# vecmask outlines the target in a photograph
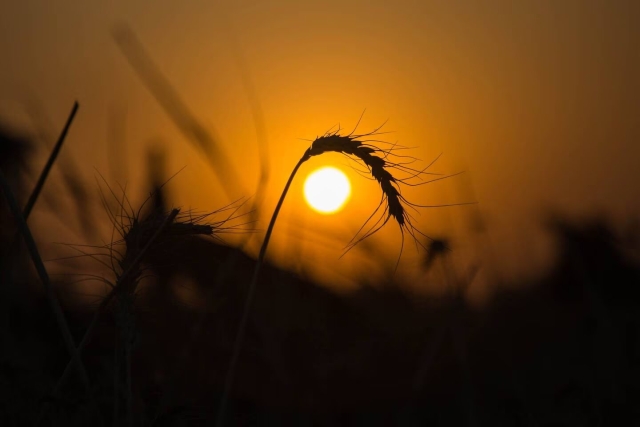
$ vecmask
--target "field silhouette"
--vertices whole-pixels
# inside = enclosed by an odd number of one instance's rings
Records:
[[[73,303],[73,296],[63,294],[69,279],[56,277],[53,284],[71,334],[78,345],[95,317],[97,321],[80,358],[88,376],[88,390],[71,359],[58,323],[18,228],[8,200],[13,196],[23,207],[31,194],[25,179],[32,167],[33,144],[3,128],[0,137],[0,169],[11,195],[5,191],[0,201],[1,296],[0,419],[4,425],[211,425],[218,419],[224,425],[529,425],[543,426],[630,425],[640,422],[640,331],[638,321],[640,271],[637,233],[619,234],[602,216],[575,223],[555,214],[546,221],[556,240],[557,256],[551,268],[533,278],[522,277],[515,283],[503,283],[497,295],[482,310],[469,307],[457,289],[464,289],[474,277],[460,277],[456,271],[450,272],[457,286],[441,297],[417,296],[390,282],[364,286],[349,295],[337,295],[305,278],[266,263],[259,277],[223,418],[218,417],[233,348],[256,261],[238,249],[214,239],[217,227],[233,226],[234,217],[225,217],[208,232],[204,228],[218,216],[194,221],[184,212],[167,220],[171,202],[161,186],[167,177],[159,176],[158,168],[148,167],[153,195],[135,219],[141,224],[151,224],[137,243],[140,256],[119,270],[115,285],[121,285],[127,269],[139,269],[140,285],[131,289],[128,308],[121,309],[121,293],[102,306]],[[449,253],[443,240],[430,246],[424,269],[445,263]],[[49,194],[48,209],[69,212],[66,202]],[[187,283],[191,304],[176,296]],[[112,218],[128,233],[132,228],[123,217]],[[125,201],[105,195],[122,212]],[[82,207],[80,191],[71,203]],[[125,254],[113,255],[122,261]]]

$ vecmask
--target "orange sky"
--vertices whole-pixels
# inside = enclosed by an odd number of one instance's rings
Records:
[[[370,1],[240,1],[221,3],[202,1],[121,1],[99,2],[30,0],[3,4],[0,15],[0,49],[4,60],[0,72],[0,117],[32,133],[36,129],[26,109],[37,102],[58,131],[76,98],[82,104],[64,150],[79,163],[85,179],[92,184],[96,168],[112,179],[127,180],[134,194],[141,195],[146,147],[154,140],[169,150],[168,172],[188,166],[169,187],[176,204],[202,210],[217,208],[228,203],[214,174],[137,77],[110,36],[114,24],[127,22],[203,126],[217,134],[242,177],[244,188],[254,193],[259,171],[256,135],[249,97],[240,73],[249,76],[263,112],[270,151],[271,176],[260,226],[263,230],[290,171],[313,138],[339,123],[346,129],[354,126],[363,110],[367,110],[360,128],[367,132],[389,118],[387,140],[418,148],[412,153],[428,162],[443,151],[437,172],[469,171],[466,176],[406,193],[413,202],[427,204],[478,200],[489,225],[490,239],[504,271],[537,268],[546,257],[545,237],[532,231],[548,207],[576,214],[602,210],[625,220],[640,211],[640,130],[637,123],[640,106],[640,5],[630,1],[496,1],[490,2]],[[350,171],[355,192],[348,207],[334,218],[317,215],[304,206],[301,192],[304,176],[316,166],[342,164],[340,156],[312,159],[300,172],[277,225],[270,254],[285,263],[298,253],[306,269],[354,279],[354,265],[367,272],[375,267],[363,248],[338,260],[342,248],[375,206],[379,189]],[[460,236],[460,254],[485,252],[467,230],[473,207],[423,211],[417,224],[426,234]],[[112,172],[108,164],[109,121],[115,111],[126,117],[122,153],[127,164]],[[393,264],[399,248],[398,229],[393,224],[370,243]],[[419,260],[413,247],[408,244],[399,274],[413,275]]]

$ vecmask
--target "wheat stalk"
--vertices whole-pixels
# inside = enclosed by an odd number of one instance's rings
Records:
[[[120,331],[120,341],[116,346],[116,372],[114,376],[114,423],[119,423],[118,414],[120,359],[124,359],[125,396],[127,423],[132,424],[131,366],[130,362],[135,336],[135,321],[133,310],[137,286],[142,278],[143,269],[140,264],[154,262],[153,257],[164,250],[169,250],[178,238],[193,236],[210,236],[218,240],[222,234],[252,231],[244,228],[248,223],[234,223],[237,219],[245,215],[238,212],[245,202],[241,200],[213,212],[198,213],[190,210],[183,212],[176,208],[167,213],[155,208],[147,214],[143,214],[145,207],[155,196],[156,192],[151,193],[138,209],[134,209],[126,195],[126,188],[121,186],[122,196],[118,196],[101,174],[100,176],[117,205],[120,212],[114,212],[110,207],[101,185],[99,185],[101,201],[113,226],[113,230],[111,242],[102,246],[88,246],[101,251],[93,254],[76,247],[84,245],[68,245],[85,256],[90,257],[115,271],[115,281],[102,278],[97,278],[111,287],[111,291],[101,301],[77,349],[76,356],[69,362],[56,386],[56,392],[65,384],[72,367],[89,341],[100,316],[109,306],[113,305],[117,326]],[[209,219],[214,215],[225,213],[222,218],[214,220]],[[103,261],[102,257],[110,258],[111,264]],[[114,239],[116,232],[120,237],[119,241]],[[155,191],[161,189],[172,177]]]
[[[379,205],[348,244],[346,250],[347,251],[382,228],[393,218],[399,225],[402,237],[401,255],[404,244],[404,231],[408,232],[413,238],[417,245],[424,247],[418,240],[416,233],[429,238],[413,226],[411,216],[406,208],[464,205],[469,203],[442,205],[419,205],[408,202],[400,193],[400,184],[411,186],[421,185],[458,175],[453,174],[415,183],[413,179],[419,179],[426,175],[439,175],[427,171],[440,156],[420,171],[409,166],[417,160],[409,156],[398,155],[395,151],[409,148],[392,144],[388,149],[381,149],[371,143],[389,144],[385,142],[369,138],[383,133],[379,131],[384,124],[371,132],[363,134],[354,134],[355,130],[347,135],[339,135],[340,129],[316,138],[297,163],[291,173],[273,213],[264,238],[249,287],[236,337],[219,407],[216,425],[221,426],[224,420],[224,413],[228,397],[233,381],[237,363],[244,336],[255,289],[276,220],[294,177],[301,166],[312,157],[331,152],[341,153],[361,163],[367,168],[371,178],[378,182],[382,191],[382,198]],[[382,215],[370,228],[362,232],[382,206]],[[393,175],[392,171],[406,173],[408,177],[400,178]],[[390,161],[396,157],[399,161]]]

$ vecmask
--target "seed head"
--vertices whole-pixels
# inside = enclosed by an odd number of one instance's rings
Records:
[[[401,193],[401,185],[416,186],[425,184],[457,175],[445,175],[429,172],[429,168],[438,160],[439,156],[422,170],[414,169],[410,165],[418,160],[410,156],[401,155],[396,152],[409,148],[370,138],[379,134],[382,126],[369,133],[357,135],[352,133],[347,135],[340,135],[339,130],[327,133],[315,139],[305,153],[304,159],[330,152],[342,153],[357,163],[366,167],[371,178],[378,182],[382,191],[382,197],[379,205],[347,246],[346,251],[350,250],[358,243],[378,231],[392,218],[398,223],[402,234],[402,245],[404,245],[404,232],[408,231],[416,244],[426,249],[419,240],[417,234],[431,239],[412,225],[412,218],[407,209],[421,207],[452,206],[453,205],[417,205],[406,200]],[[364,233],[363,231],[382,207],[382,214]],[[439,176],[428,180],[423,179],[426,175]],[[388,145],[388,148],[380,148],[373,144]]]
[[[113,227],[111,242],[103,246],[94,247],[107,253],[88,254],[96,259],[105,256],[111,263],[100,261],[115,273],[116,283],[107,282],[114,288],[118,287],[129,293],[134,293],[143,270],[140,264],[146,264],[151,267],[162,259],[166,259],[167,253],[173,251],[186,239],[197,236],[208,236],[221,241],[221,235],[251,232],[246,226],[252,222],[237,221],[248,214],[240,212],[247,199],[241,199],[213,212],[198,212],[176,208],[169,210],[161,210],[157,209],[145,210],[145,206],[154,199],[156,192],[162,189],[163,185],[159,187],[137,208],[133,207],[126,194],[126,188],[120,187],[122,195],[118,196],[101,175],[102,181],[117,204],[118,212],[111,208],[99,182],[101,201]]]
[[[368,145],[351,135],[347,136],[342,136],[336,133],[333,133],[317,138],[307,152],[310,157],[322,154],[326,152],[338,152],[357,158],[368,167],[370,174],[379,184],[382,190],[387,203],[387,210],[388,218],[392,217],[397,221],[401,228],[406,224],[405,213],[401,203],[401,197],[396,178],[385,168],[389,164],[384,158],[374,155],[379,149]]]

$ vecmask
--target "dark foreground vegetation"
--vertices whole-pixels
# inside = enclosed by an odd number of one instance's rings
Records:
[[[559,251],[552,269],[534,279],[504,284],[499,294],[483,310],[471,310],[457,295],[431,299],[408,294],[390,283],[364,287],[348,296],[339,296],[291,273],[267,265],[261,274],[226,411],[223,425],[346,425],[583,426],[640,424],[640,271],[637,236],[615,234],[605,220],[596,219],[577,224],[558,219],[551,221]],[[207,236],[206,221],[194,225],[182,217],[168,218],[169,211],[159,193],[137,220],[150,226],[122,243],[123,251],[117,255],[120,293],[101,305],[77,305],[63,291],[66,279],[55,278],[53,286],[75,345],[79,345],[98,310],[100,315],[81,355],[82,364],[70,364],[71,357],[57,318],[11,211],[6,192],[0,198],[0,425],[83,425],[181,426],[214,424],[255,260]],[[31,191],[24,181],[29,164],[28,143],[3,131],[0,144],[0,169],[15,198],[24,204]],[[175,289],[186,281],[196,290],[197,304],[180,304]],[[122,223],[124,232],[133,235],[134,226]],[[156,214],[160,220],[144,222]]]

